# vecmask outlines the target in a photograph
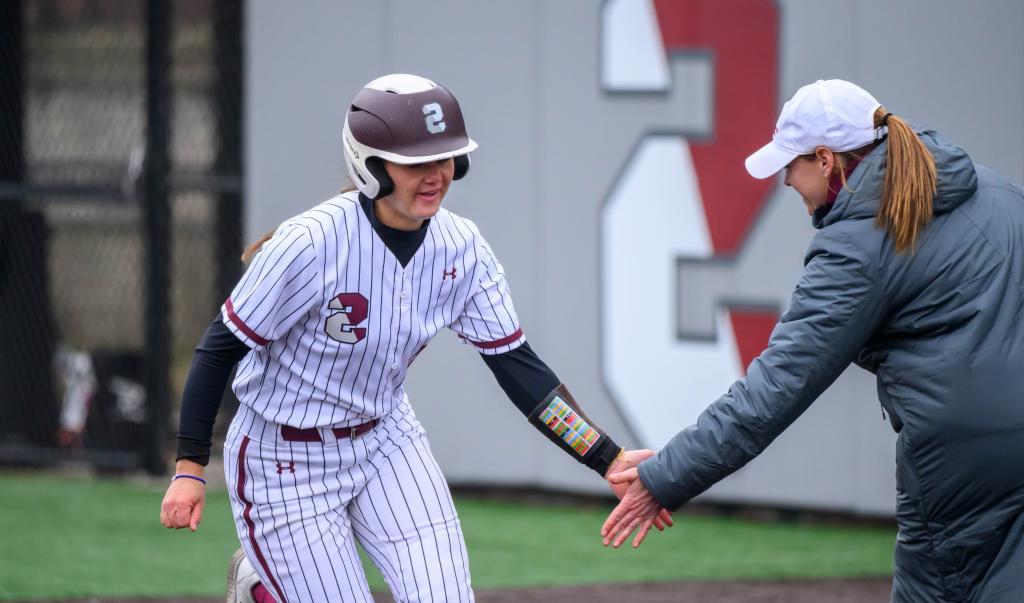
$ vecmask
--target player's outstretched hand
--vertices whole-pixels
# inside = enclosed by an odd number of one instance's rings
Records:
[[[623,498],[631,482],[626,480],[613,483],[609,478],[614,475],[620,474],[632,468],[635,469],[639,463],[655,454],[654,450],[644,449],[626,451],[610,465],[605,475],[613,492],[619,500]],[[674,526],[670,512],[662,508],[652,524],[661,532],[667,527]]]
[[[193,533],[197,530],[200,522],[205,502],[205,484],[195,479],[181,478],[172,481],[166,492],[161,505],[160,520],[163,527],[179,529],[188,527]],[[177,473],[188,473],[187,471],[180,471]],[[193,475],[197,473],[189,473]]]
[[[665,511],[644,485],[635,467],[626,471],[613,474],[609,472],[608,481],[613,484],[629,484],[619,504],[612,512],[602,527],[601,533],[605,547],[611,544],[617,549],[638,527],[639,531],[631,544],[635,549],[641,544],[660,513]]]

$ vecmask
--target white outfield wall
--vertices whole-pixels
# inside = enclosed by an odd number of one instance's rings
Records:
[[[626,445],[658,448],[740,376],[793,289],[812,230],[799,197],[776,181],[758,184],[744,173],[741,159],[768,139],[779,108],[801,84],[834,76],[860,83],[896,114],[940,130],[982,162],[1024,183],[1024,6],[1016,0],[958,1],[584,0],[493,2],[446,0],[309,1],[298,4],[253,0],[246,6],[246,234],[251,239],[335,193],[345,182],[339,137],[347,103],[364,82],[387,72],[412,72],[430,77],[449,87],[461,101],[470,133],[480,144],[469,177],[453,185],[445,206],[476,221],[503,263],[528,340],[571,389],[593,419]],[[882,416],[871,375],[852,367],[758,459],[703,495],[710,500],[886,515],[894,511],[894,435]],[[530,486],[585,493],[605,492],[604,482],[543,439],[506,399],[474,351],[445,333],[415,362],[406,388],[450,483]]]

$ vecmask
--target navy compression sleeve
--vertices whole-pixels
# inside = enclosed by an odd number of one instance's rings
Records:
[[[528,342],[525,342],[514,350],[500,354],[488,355],[480,354],[494,375],[499,385],[513,403],[524,415],[529,416],[551,391],[562,383],[553,372],[533,351]]]
[[[176,460],[188,459],[205,466],[209,461],[214,423],[224,392],[235,366],[251,349],[234,335],[224,324],[218,315],[207,329],[195,351],[191,367],[184,388],[181,407]]]
[[[481,355],[503,390],[516,407],[547,437],[575,458],[603,476],[621,448],[613,439],[598,428],[576,405],[568,391],[550,368],[537,356],[528,343],[524,343],[510,352],[492,355]],[[592,447],[581,453],[579,449],[574,449],[563,437],[547,428],[539,418],[545,407],[554,400],[565,403],[599,433],[600,437]]]

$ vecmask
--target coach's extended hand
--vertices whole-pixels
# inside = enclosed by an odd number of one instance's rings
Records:
[[[605,477],[617,498],[621,501],[628,491],[630,482],[625,480],[614,482],[609,478],[614,475],[621,475],[630,469],[634,470],[639,463],[654,455],[655,451],[646,449],[623,451],[608,468]],[[661,532],[666,528],[674,525],[669,512],[662,508],[652,523]]]
[[[613,487],[627,486],[618,506],[611,513],[601,529],[604,546],[611,544],[617,549],[637,527],[641,528],[631,545],[635,548],[640,545],[653,525],[662,517],[667,516],[668,511],[662,509],[657,501],[646,488],[639,476],[635,467],[614,474],[610,468],[606,478]]]

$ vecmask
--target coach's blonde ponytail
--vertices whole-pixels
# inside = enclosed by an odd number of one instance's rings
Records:
[[[933,212],[933,200],[936,190],[936,167],[932,155],[905,121],[887,112],[884,107],[879,107],[874,114],[875,128],[886,125],[888,129],[887,167],[885,173],[881,206],[877,218],[878,224],[886,228],[894,240],[897,253],[913,252],[921,232],[930,220]]]

